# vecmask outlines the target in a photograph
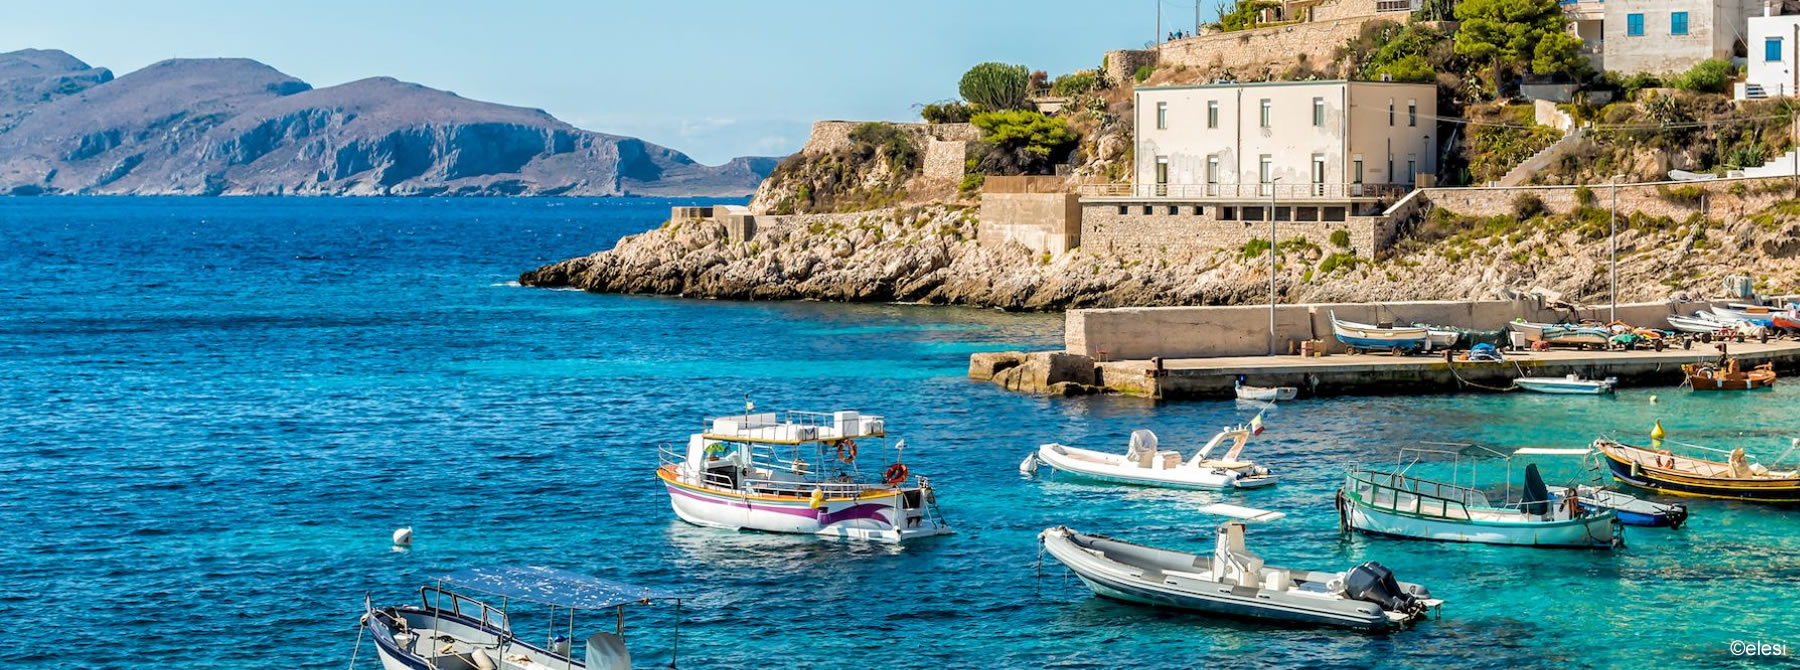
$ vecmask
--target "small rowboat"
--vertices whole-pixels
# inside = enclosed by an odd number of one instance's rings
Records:
[[[1401,327],[1372,325],[1340,320],[1333,311],[1330,315],[1335,337],[1354,353],[1363,350],[1389,350],[1395,352],[1408,352],[1426,348],[1429,341],[1429,330],[1423,327]]]
[[[1297,395],[1297,387],[1264,387],[1243,385],[1241,377],[1235,386],[1236,398],[1244,400],[1269,401],[1287,401],[1295,399]]]
[[[1553,345],[1586,347],[1590,346],[1605,347],[1613,335],[1606,327],[1565,324],[1549,324],[1515,321],[1509,326],[1524,334],[1528,342],[1543,341]]]
[[[1596,395],[1612,393],[1617,383],[1617,377],[1610,377],[1603,380],[1589,380],[1573,374],[1562,377],[1522,377],[1515,380],[1515,384],[1520,388],[1528,391],[1551,394]]]
[[[1721,461],[1678,455],[1666,449],[1648,448],[1628,445],[1607,439],[1597,439],[1592,446],[1605,459],[1614,479],[1620,483],[1643,489],[1684,496],[1793,504],[1800,503],[1800,470],[1775,471],[1758,463],[1751,463],[1741,448],[1728,453],[1727,460]]]
[[[1684,364],[1682,368],[1692,389],[1696,391],[1735,390],[1757,390],[1771,388],[1776,380],[1777,376],[1772,363],[1766,363],[1750,370],[1741,370],[1736,358],[1727,360],[1723,366],[1713,363]]]
[[[1731,325],[1717,319],[1709,312],[1702,310],[1695,312],[1692,316],[1670,315],[1666,317],[1671,327],[1680,332],[1692,334],[1717,334],[1723,331],[1731,331]]]
[[[1686,520],[1688,513],[1685,505],[1659,503],[1643,500],[1625,493],[1600,488],[1594,486],[1583,485],[1572,487],[1550,487],[1551,492],[1559,499],[1564,499],[1572,495],[1576,497],[1580,506],[1586,510],[1611,510],[1617,513],[1620,521],[1626,525],[1645,527],[1665,527],[1677,530]]]

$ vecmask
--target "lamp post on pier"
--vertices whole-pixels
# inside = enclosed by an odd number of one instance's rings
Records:
[[[1618,204],[1618,186],[1620,181],[1626,178],[1626,175],[1614,175],[1609,180],[1612,192],[1612,208],[1609,235],[1609,323],[1617,321],[1616,311],[1617,301],[1617,245],[1616,240]]]
[[[1270,205],[1268,216],[1270,226],[1269,249],[1269,268],[1270,272],[1269,295],[1269,318],[1268,355],[1272,356],[1276,354],[1276,272],[1277,268],[1276,259],[1277,234],[1276,217],[1276,198],[1277,184],[1282,177],[1274,176],[1269,180],[1270,198]]]

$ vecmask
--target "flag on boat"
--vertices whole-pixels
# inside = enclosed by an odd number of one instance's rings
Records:
[[[1259,412],[1252,420],[1250,423],[1251,432],[1253,436],[1261,434],[1265,429],[1263,422],[1263,412]]]

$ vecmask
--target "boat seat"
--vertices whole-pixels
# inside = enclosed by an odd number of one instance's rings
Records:
[[[1266,571],[1263,576],[1263,582],[1261,586],[1264,590],[1283,592],[1288,590],[1291,580],[1289,572],[1286,570],[1278,568],[1271,568]]]
[[[1264,561],[1247,550],[1244,540],[1244,524],[1237,522],[1230,522],[1221,526],[1219,539],[1215,554],[1214,576],[1217,580],[1223,582],[1229,581],[1241,586],[1260,588]]]

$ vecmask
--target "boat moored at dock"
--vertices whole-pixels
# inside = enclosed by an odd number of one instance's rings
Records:
[[[1224,428],[1190,457],[1184,459],[1180,451],[1159,449],[1159,440],[1153,432],[1142,428],[1132,432],[1126,453],[1121,454],[1074,448],[1055,443],[1043,444],[1021,463],[1021,473],[1034,475],[1042,464],[1056,471],[1098,481],[1181,489],[1246,489],[1274,485],[1278,480],[1267,468],[1241,458],[1245,445],[1260,424],[1260,415],[1252,424]],[[1212,456],[1222,448],[1224,452],[1216,458]]]
[[[1322,572],[1272,567],[1245,547],[1245,524],[1233,520],[1220,525],[1213,555],[1206,556],[1136,544],[1098,535],[1084,534],[1063,526],[1047,529],[1038,535],[1044,551],[1073,571],[1096,595],[1121,601],[1240,618],[1270,619],[1305,624],[1345,627],[1373,632],[1390,631],[1420,621],[1442,605],[1424,586],[1396,581],[1389,569],[1370,561],[1344,572]]]
[[[690,435],[684,453],[663,445],[657,476],[664,484],[675,512],[683,520],[700,526],[892,542],[952,533],[938,508],[934,491],[926,478],[913,475],[903,461],[904,441],[887,446],[884,418],[851,411],[824,413],[790,411],[740,415],[708,419],[702,432]]]
[[[1776,382],[1777,374],[1771,362],[1746,370],[1741,368],[1737,358],[1727,358],[1721,363],[1697,363],[1683,364],[1682,368],[1688,386],[1695,391],[1708,391],[1757,390],[1771,388]]]
[[[1573,373],[1562,377],[1523,377],[1516,379],[1514,383],[1523,390],[1540,393],[1571,395],[1600,395],[1612,393],[1617,383],[1617,378],[1610,377],[1603,380],[1585,379]]]
[[[1660,503],[1641,499],[1628,494],[1588,485],[1569,487],[1550,487],[1550,492],[1559,499],[1565,499],[1573,495],[1584,509],[1609,510],[1616,512],[1621,522],[1626,525],[1646,527],[1665,527],[1677,530],[1687,519],[1688,511],[1685,505]]]

